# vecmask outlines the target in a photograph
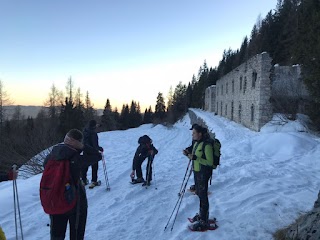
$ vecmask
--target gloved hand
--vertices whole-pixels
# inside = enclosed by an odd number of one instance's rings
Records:
[[[135,171],[133,170],[130,175],[131,178],[133,179],[135,176]]]
[[[183,153],[186,157],[189,153],[185,148],[183,151]]]
[[[197,158],[197,156],[192,154],[188,154],[188,158],[191,160],[196,160]]]
[[[148,151],[148,155],[151,156],[155,155],[154,154],[154,151],[152,149]]]

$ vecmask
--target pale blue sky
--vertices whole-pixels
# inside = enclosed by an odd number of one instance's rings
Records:
[[[198,0],[170,0],[154,1],[141,0],[111,1],[57,0],[53,1],[37,0],[21,1],[13,0],[0,0],[0,77],[15,104],[42,105],[53,82],[59,89],[64,90],[68,77],[72,76],[76,87],[80,87],[83,93],[88,90],[95,107],[102,108],[109,97],[113,106],[128,103],[133,99],[140,102],[143,108],[155,104],[158,91],[167,96],[170,86],[175,87],[179,82],[188,83],[206,58],[208,66],[216,66],[221,58],[223,50],[230,47],[234,49],[239,48],[244,36],[249,34],[260,13],[263,18],[268,11],[276,7],[277,0]]]

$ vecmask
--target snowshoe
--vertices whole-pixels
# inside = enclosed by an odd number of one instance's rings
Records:
[[[90,186],[89,185],[89,189],[93,189],[94,187],[99,186],[101,185],[101,181],[100,180],[96,182],[92,182]]]
[[[205,223],[205,222],[201,220],[196,222],[195,223],[188,226],[188,228],[192,231],[204,232],[208,230],[215,230],[219,227],[215,224],[217,223]]]
[[[194,223],[198,221],[200,221],[200,216],[201,215],[197,214],[192,218],[188,218],[188,219],[190,223]],[[212,218],[214,219],[208,219],[208,223],[211,224],[215,223],[217,222],[216,218]]]
[[[145,182],[143,178],[139,178],[135,179],[131,179],[133,180],[129,183],[133,184],[144,183]]]

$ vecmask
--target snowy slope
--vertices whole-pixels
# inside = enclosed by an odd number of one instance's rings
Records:
[[[188,116],[171,128],[160,126],[145,125],[131,130],[99,133],[100,143],[104,148],[111,188],[111,192],[106,192],[104,185],[87,191],[89,207],[85,240],[116,239],[145,240],[154,239],[186,239],[255,240],[272,239],[272,234],[276,229],[292,222],[300,213],[311,209],[317,193],[320,188],[319,174],[320,168],[320,140],[311,135],[292,131],[278,132],[267,131],[258,133],[249,130],[236,123],[200,110],[192,110],[203,119],[220,140],[222,144],[221,166],[214,173],[213,183],[208,189],[213,193],[209,196],[210,206],[210,216],[216,217],[219,222],[219,229],[202,233],[194,233],[187,230],[187,217],[193,216],[198,210],[199,201],[197,197],[187,192],[184,198],[172,233],[170,224],[166,232],[164,228],[178,198],[177,196],[188,164],[188,159],[182,155],[182,149],[190,145],[191,141],[190,121]],[[38,190],[41,174],[25,180],[19,179],[18,184],[23,226],[25,239],[49,239],[48,216],[43,212],[39,199]],[[138,137],[148,133],[160,153],[154,159],[155,180],[149,189],[142,188],[141,185],[129,185],[132,159],[137,146]],[[0,187],[0,222],[9,240],[15,239],[12,182],[1,182]],[[105,183],[101,163],[99,169],[99,178]],[[190,179],[189,186],[194,179]]]

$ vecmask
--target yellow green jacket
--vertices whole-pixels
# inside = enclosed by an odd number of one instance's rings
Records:
[[[203,158],[202,147],[204,143],[205,142],[195,142],[193,146],[192,154],[196,155],[196,160],[193,160],[193,169],[195,172],[199,172],[201,169],[201,167],[202,165],[212,167],[213,165],[213,148],[211,144],[205,144],[204,153],[205,151],[205,158]]]
[[[0,228],[0,240],[6,240],[6,238],[3,231],[1,227]]]

